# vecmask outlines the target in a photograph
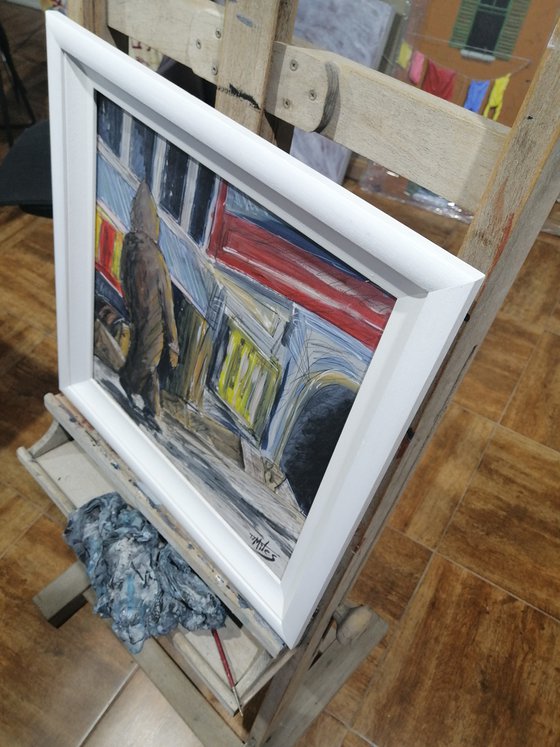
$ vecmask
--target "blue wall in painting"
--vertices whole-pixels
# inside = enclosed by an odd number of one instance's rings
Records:
[[[200,261],[195,245],[189,246],[187,238],[180,238],[168,225],[165,220],[160,220],[160,232],[159,243],[172,276],[181,287],[182,291],[202,314],[206,313],[209,297],[213,294],[214,280]],[[97,160],[97,197],[116,216],[127,232],[130,225],[130,207],[136,190],[124,176],[111,165],[99,154]]]

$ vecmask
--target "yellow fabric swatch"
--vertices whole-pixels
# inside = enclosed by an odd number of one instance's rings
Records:
[[[491,90],[488,102],[484,110],[483,114],[485,117],[489,117],[491,110],[494,109],[492,117],[493,120],[497,120],[501,112],[503,102],[504,94],[510,80],[510,74],[496,79]]]
[[[409,66],[412,53],[412,49],[410,45],[405,41],[403,41],[400,48],[398,57],[397,62],[399,66],[405,70],[407,70]]]

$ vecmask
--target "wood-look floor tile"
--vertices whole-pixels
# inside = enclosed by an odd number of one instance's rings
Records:
[[[539,339],[538,334],[519,321],[499,315],[496,319],[475,357],[463,381],[455,394],[454,401],[468,409],[494,421],[499,421],[514,390]]]
[[[41,515],[42,509],[37,506],[11,488],[0,486],[0,557]]]
[[[547,331],[551,332],[557,335],[560,335],[560,300],[556,306],[547,323],[546,327]]]
[[[24,212],[18,206],[0,206],[0,253],[5,249],[10,250],[15,243],[19,243],[36,229],[38,220],[45,220]]]
[[[10,487],[39,507],[43,510],[48,510],[52,504],[50,499],[35,480],[20,463],[16,455],[16,445],[0,448],[0,484],[4,487]]]
[[[431,557],[431,552],[392,528],[386,527],[383,531],[355,584],[350,591],[349,598],[352,602],[368,605],[388,622],[395,622],[400,620]]]
[[[84,608],[57,631],[43,619],[32,601],[33,596],[73,562],[74,557],[60,537],[60,528],[43,516],[0,558],[0,703],[0,744],[12,747],[75,747],[80,744],[118,693],[135,668],[134,663],[103,622],[94,616],[89,607]]]
[[[543,332],[546,327],[548,320],[558,301],[558,290],[560,286],[560,254],[557,240],[552,241],[544,237],[536,241],[506,298],[500,313],[501,317],[514,320],[521,324],[528,330],[539,334]]]
[[[50,506],[46,512],[46,516],[50,519],[56,524],[63,530],[67,527],[68,520],[67,516],[52,502]]]
[[[48,332],[55,331],[55,299],[53,254],[52,245],[52,228],[41,224],[34,224],[33,230],[28,233],[26,237],[13,244],[9,241],[0,242],[0,284],[5,308],[13,315]],[[38,218],[37,221],[46,221]]]
[[[44,250],[39,259],[41,265],[48,263],[53,265],[53,221],[49,218],[40,217],[24,212],[17,206],[0,206],[0,255],[7,257],[14,256],[14,251],[17,247],[19,251],[25,254],[26,245],[29,240],[37,245],[29,254],[34,254],[40,246]]]
[[[0,18],[4,26],[9,43],[12,55],[16,56],[20,50],[28,44],[30,34],[39,33],[44,27],[44,18],[42,13],[37,9],[27,8],[23,9],[8,3],[2,3],[0,7]]]
[[[485,418],[452,404],[445,415],[414,474],[402,495],[390,519],[390,525],[415,540],[431,548],[436,547],[455,509],[464,493],[494,428],[494,424]]]
[[[44,331],[7,312],[6,309],[0,309],[0,375],[2,375],[17,362],[27,353],[36,347],[46,335]]]
[[[560,688],[560,637],[558,623],[463,569],[436,555],[392,646],[375,676],[354,726],[354,731],[381,747],[434,747],[477,747],[489,745],[493,747],[556,747],[560,731],[560,711],[557,699]]]
[[[517,389],[507,409],[502,422],[506,426],[556,450],[560,450],[560,336],[544,332],[520,381]]]
[[[554,616],[560,619],[560,454],[503,428],[499,428],[489,444],[479,469],[439,548],[440,552]]]
[[[368,605],[389,624],[389,630],[384,639],[371,653],[357,669],[327,706],[328,712],[345,724],[352,725],[359,706],[380,659],[384,655],[396,624],[401,618],[425,570],[431,555],[430,551],[390,528],[386,528],[382,533],[360,576],[349,593],[349,600],[354,603]]]
[[[112,744],[124,747],[202,747],[202,744],[143,672],[138,669],[82,746],[84,747],[107,747]]]
[[[296,743],[295,747],[342,747],[343,742],[347,732],[346,727],[337,720],[328,714],[322,713],[314,722],[304,735]]]
[[[371,747],[372,743],[368,741],[366,741],[360,736],[354,732],[348,732],[348,733],[341,747]]]
[[[58,391],[57,362],[57,351],[55,337],[51,335],[43,339],[40,344],[20,358],[0,380],[0,398],[2,405],[0,412],[0,448],[24,446],[29,446],[42,436],[52,421],[44,407],[43,398],[46,393]]]

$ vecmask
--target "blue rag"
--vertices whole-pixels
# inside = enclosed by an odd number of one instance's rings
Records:
[[[140,512],[128,506],[118,493],[108,493],[91,500],[71,514],[63,537],[85,566],[93,589],[97,597],[94,611],[103,617],[112,618],[112,629],[132,653],[141,652],[145,638],[169,634],[179,624],[189,630],[220,628],[225,624],[226,608],[174,549],[164,540]]]

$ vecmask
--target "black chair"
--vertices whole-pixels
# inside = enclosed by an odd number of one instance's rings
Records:
[[[9,145],[12,146],[14,140],[13,133],[13,128],[22,127],[27,127],[35,123],[36,119],[30,104],[28,100],[25,88],[16,70],[11,53],[10,47],[6,33],[0,22],[0,53],[3,61],[7,68],[16,102],[22,104],[29,117],[29,122],[21,125],[11,122],[8,101],[4,87],[2,76],[0,74],[0,109],[2,113],[3,121],[3,125],[5,129]]]
[[[25,130],[15,142],[0,165],[0,205],[18,205],[26,212],[43,217],[52,218],[52,198],[49,121],[45,120],[37,123]]]
[[[17,205],[26,212],[43,217],[52,218],[52,197],[49,120],[38,122],[27,128],[15,142],[0,165],[0,205]],[[187,68],[165,57],[159,70],[162,75],[212,106],[215,98],[215,87],[199,78]]]

